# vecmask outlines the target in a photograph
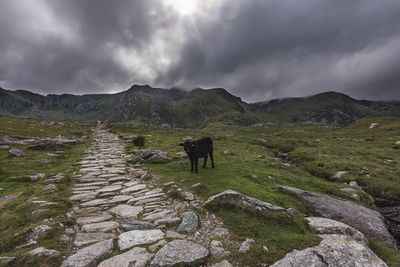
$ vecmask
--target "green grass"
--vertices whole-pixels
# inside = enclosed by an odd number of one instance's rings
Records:
[[[71,206],[68,200],[73,175],[78,169],[74,164],[82,158],[83,153],[89,142],[83,144],[67,146],[61,151],[53,152],[58,156],[49,156],[46,151],[38,151],[28,150],[26,145],[9,145],[24,150],[27,156],[19,158],[10,157],[7,150],[0,150],[0,188],[3,188],[0,195],[16,194],[17,198],[8,202],[0,211],[0,255],[17,256],[17,261],[13,262],[13,266],[57,266],[61,264],[62,258],[55,259],[35,258],[29,257],[25,253],[35,247],[15,250],[15,247],[25,243],[27,235],[31,229],[41,224],[44,219],[52,218],[55,222],[55,226],[48,236],[41,240],[37,246],[44,246],[50,249],[64,250],[63,246],[59,241],[61,230],[59,223],[68,224],[65,214]],[[79,130],[84,134],[89,134],[88,128],[78,126],[72,123],[58,124],[51,125],[43,124],[36,120],[30,119],[18,119],[4,116],[0,116],[0,125],[7,125],[0,130],[0,136],[7,135],[14,137],[54,137],[60,135],[68,137],[76,137],[71,134],[71,130]],[[43,190],[46,185],[43,180],[59,173],[65,173],[65,180],[56,184],[59,190],[55,193],[48,193]],[[50,206],[48,212],[35,216],[31,213],[40,207],[31,203],[33,196],[40,200],[44,200],[59,203],[55,206]],[[46,176],[34,182],[28,177],[42,172]],[[42,163],[43,159],[49,159],[50,163]]]
[[[156,130],[148,128],[133,129],[123,125],[114,125],[110,128],[117,133],[134,133],[146,136],[146,148],[166,150],[172,156],[183,150],[178,144],[186,136],[198,137],[209,136],[214,139],[216,168],[199,169],[199,174],[191,174],[189,161],[175,158],[171,162],[162,164],[146,164],[161,177],[161,183],[175,181],[182,187],[187,189],[193,184],[200,182],[203,186],[193,191],[204,200],[210,196],[228,189],[234,190],[286,208],[295,208],[306,214],[312,214],[296,197],[278,191],[274,186],[280,184],[294,186],[303,189],[327,194],[338,198],[355,201],[339,190],[346,186],[344,182],[355,180],[369,193],[375,196],[389,196],[400,200],[399,170],[396,166],[400,159],[397,149],[393,148],[395,141],[400,140],[399,132],[400,126],[398,119],[392,118],[372,118],[361,120],[350,126],[340,129],[301,125],[265,128],[233,126],[226,126],[218,124],[212,124],[201,130]],[[256,244],[249,255],[242,255],[236,258],[243,266],[262,263],[272,263],[294,249],[299,249],[316,244],[316,237],[310,233],[302,218],[272,216],[268,218],[238,210],[221,210],[216,213],[241,242],[247,237],[256,238]],[[392,266],[400,266],[400,255],[394,251],[379,249],[384,246],[375,245],[374,250]],[[284,167],[275,157],[277,151],[287,152],[295,165]],[[339,170],[348,170],[343,182],[334,183],[324,179]],[[372,172],[370,177],[358,175],[361,167],[366,167]],[[377,129],[368,129],[369,124],[377,119],[383,125]],[[370,206],[369,198],[362,198],[359,203]],[[136,148],[130,143],[127,150],[134,155]],[[383,163],[383,159],[392,159],[393,163],[387,165]],[[262,249],[263,244],[267,246],[270,252],[266,254]],[[267,144],[260,144],[259,137],[267,140]],[[224,151],[230,152],[225,156]]]

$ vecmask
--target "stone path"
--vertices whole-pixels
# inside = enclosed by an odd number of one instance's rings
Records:
[[[174,264],[186,263],[191,265],[206,263],[208,258],[214,255],[209,236],[196,229],[199,223],[196,213],[189,210],[200,204],[195,198],[190,201],[176,201],[168,198],[163,189],[152,184],[152,174],[138,165],[130,167],[127,161],[129,157],[125,152],[124,144],[119,138],[103,129],[96,129],[94,145],[86,153],[81,163],[80,170],[72,189],[73,195],[70,199],[73,203],[72,211],[67,215],[75,221],[75,225],[65,230],[65,234],[74,240],[69,255],[64,261],[62,266],[92,266],[98,264],[103,267],[112,266],[170,266]],[[212,214],[207,214],[214,220],[204,220],[208,231],[226,231]],[[220,255],[229,255],[230,253],[219,246]],[[186,253],[176,253],[182,250]],[[181,226],[181,213],[183,221]],[[175,229],[180,229],[178,234]]]

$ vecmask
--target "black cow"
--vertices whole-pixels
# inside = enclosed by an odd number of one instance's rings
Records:
[[[204,158],[203,169],[204,167],[205,169],[207,161],[209,155],[210,156],[212,167],[213,168],[215,167],[214,163],[213,152],[213,142],[211,138],[209,137],[205,137],[198,140],[192,141],[185,141],[184,143],[180,143],[179,145],[184,146],[183,147],[189,158],[191,163],[191,172],[199,173],[198,172],[198,162],[199,158]]]

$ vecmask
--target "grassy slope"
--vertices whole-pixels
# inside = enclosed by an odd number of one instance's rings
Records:
[[[195,192],[203,199],[227,189],[232,189],[287,208],[293,207],[305,213],[311,214],[295,197],[276,190],[274,185],[283,184],[323,193],[343,199],[352,200],[339,190],[345,184],[329,182],[315,174],[327,173],[331,174],[338,170],[350,170],[345,179],[354,179],[364,185],[368,191],[390,192],[395,196],[400,189],[397,179],[399,172],[395,167],[399,159],[398,150],[393,149],[394,140],[400,140],[398,132],[400,126],[398,120],[389,118],[378,118],[382,125],[379,129],[369,130],[368,126],[372,119],[364,119],[347,128],[339,129],[329,129],[312,126],[280,127],[272,128],[238,127],[214,125],[199,131],[183,130],[156,131],[148,129],[133,129],[123,126],[113,126],[112,130],[118,133],[127,132],[145,135],[147,140],[146,148],[161,149],[168,151],[173,155],[181,150],[178,144],[182,138],[188,135],[193,137],[210,136],[214,139],[215,147],[216,169],[200,169],[198,176],[189,172],[188,161],[176,159],[166,164],[149,164],[148,166],[162,177],[161,182],[176,181],[186,188],[195,183],[201,182],[203,186]],[[235,234],[235,238],[240,241],[248,237],[256,238],[256,244],[248,254],[232,256],[243,265],[254,265],[260,263],[272,263],[294,249],[300,249],[318,243],[318,238],[310,233],[303,219],[297,216],[289,217],[278,215],[263,216],[237,210],[220,209],[215,212]],[[387,262],[392,266],[400,266],[400,255],[387,249],[378,243],[371,240],[371,247]],[[277,150],[288,151],[300,167],[285,167],[274,158]],[[375,174],[369,178],[356,175],[362,166],[367,166]],[[268,139],[267,146],[259,145],[258,138]],[[394,160],[394,164],[384,165],[382,161],[388,158]],[[268,246],[269,253],[262,252],[262,245]],[[129,150],[134,153],[135,148],[129,144]],[[224,155],[225,150],[234,155]]]
[[[26,146],[10,145],[26,151],[26,156],[21,158],[9,157],[7,150],[0,150],[0,188],[3,188],[0,195],[18,194],[17,198],[7,203],[5,207],[0,210],[0,254],[9,256],[16,255],[20,257],[14,266],[57,266],[61,264],[61,258],[54,260],[39,258],[34,259],[23,255],[27,251],[31,251],[32,247],[15,251],[13,247],[24,244],[28,230],[40,225],[45,218],[53,218],[58,222],[65,222],[64,215],[70,207],[68,197],[70,193],[69,189],[73,172],[78,169],[74,165],[82,156],[84,150],[88,143],[67,147],[56,157],[49,157],[46,151],[36,151],[26,150]],[[0,130],[0,135],[35,137],[54,137],[58,135],[63,135],[67,137],[73,137],[65,132],[71,130],[80,130],[85,133],[88,129],[71,124],[59,125],[41,125],[38,121],[30,119],[17,119],[0,115],[0,125],[5,125]],[[58,173],[65,173],[65,180],[57,185],[60,190],[55,193],[47,193],[42,190],[45,186],[43,180]],[[51,206],[49,211],[38,216],[32,216],[32,211],[40,208],[30,203],[31,197],[36,197],[40,200],[44,200],[57,202],[58,206]],[[51,249],[64,250],[59,241],[60,230],[56,228],[39,244]],[[41,173],[47,175],[35,182],[30,181],[29,176]],[[51,163],[45,164],[41,163],[41,159],[50,159]]]

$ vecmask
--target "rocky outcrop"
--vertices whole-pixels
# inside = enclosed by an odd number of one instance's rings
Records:
[[[52,151],[63,148],[65,145],[82,143],[84,141],[80,139],[69,139],[62,136],[58,136],[54,138],[47,138],[41,139],[37,141],[33,144],[28,147],[28,149],[35,150],[41,150]]]
[[[319,235],[322,239],[319,245],[299,251],[295,250],[287,255],[282,259],[272,265],[272,267],[282,267],[291,266],[295,267],[308,266],[326,267],[331,266],[360,266],[383,267],[387,266],[367,245],[365,236],[360,232],[353,228],[347,225],[330,219],[315,217],[309,217],[308,219],[311,230]]]
[[[284,186],[278,186],[278,188],[296,195],[300,200],[324,217],[340,221],[357,229],[370,238],[375,239],[385,244],[390,248],[397,249],[396,243],[393,237],[387,229],[382,215],[376,211],[370,209],[355,203],[348,201],[339,200],[326,195],[301,190],[297,188]]]
[[[340,222],[330,219],[318,217],[307,217],[306,219],[308,222],[310,229],[315,233],[319,235],[343,235],[348,236],[353,239],[357,241],[362,243],[367,244],[367,240],[363,234],[354,228],[350,226]]]
[[[205,262],[210,252],[204,247],[200,245],[190,241],[182,240],[173,240],[167,244],[157,252],[153,260],[150,265],[152,267],[163,267],[176,266],[180,264],[184,266],[196,266],[200,265]]]
[[[341,235],[329,235],[324,238],[318,246],[299,251],[294,251],[288,254],[282,259],[271,266],[272,267],[284,267],[291,266],[295,267],[310,266],[326,267],[331,266],[360,266],[387,267],[387,265],[380,259],[365,245],[354,240],[347,236]]]
[[[267,202],[261,201],[255,198],[251,197],[245,195],[232,190],[228,190],[210,197],[204,204],[204,206],[209,207],[216,205],[230,205],[242,208],[256,210],[264,212],[268,212],[285,211],[285,209],[281,207],[271,204]]]

